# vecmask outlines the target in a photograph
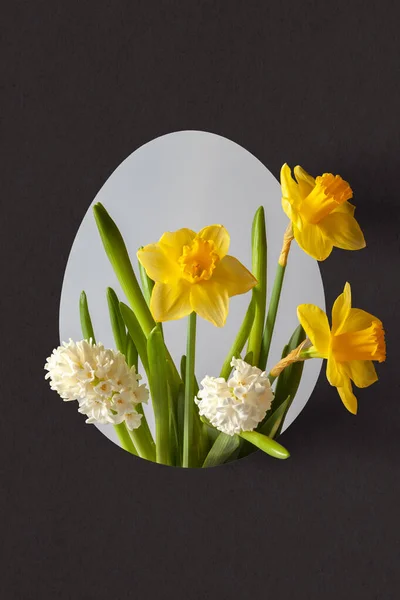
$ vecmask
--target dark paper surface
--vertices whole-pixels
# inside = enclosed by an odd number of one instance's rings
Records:
[[[41,2],[14,1],[3,4],[1,177],[2,361],[2,444],[0,512],[3,552],[0,597],[6,599],[184,598],[189,600],[239,598],[390,600],[400,596],[399,465],[400,414],[398,353],[399,265],[399,11],[397,2],[279,2],[145,1]],[[185,471],[151,464],[123,453],[93,427],[85,426],[74,405],[63,404],[44,380],[44,361],[58,341],[58,308],[64,269],[76,231],[93,197],[121,161],[140,145],[166,132],[198,128],[228,137],[252,152],[278,177],[281,163],[300,164],[312,173],[337,172],[352,183],[358,219],[366,236],[367,249],[353,253],[336,250],[321,268],[329,308],[347,280],[351,282],[356,305],[382,318],[387,331],[388,361],[378,366],[380,382],[359,392],[359,416],[351,416],[322,374],[308,406],[281,439],[293,456],[281,463],[259,453],[230,465],[204,470]]]

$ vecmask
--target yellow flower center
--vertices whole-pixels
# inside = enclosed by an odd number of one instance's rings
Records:
[[[316,185],[309,195],[302,202],[300,208],[301,215],[310,223],[315,224],[319,222],[346,201],[352,197],[352,190],[348,183],[342,179],[339,175],[334,176],[333,174],[327,173],[320,176],[315,179]]]
[[[336,359],[340,362],[355,360],[373,360],[383,362],[386,357],[386,352],[384,335],[384,331],[382,325],[379,321],[373,321],[370,327],[366,329],[354,332],[348,332],[338,335],[332,336],[332,350]]]
[[[219,256],[214,250],[214,243],[212,240],[208,241],[201,238],[195,238],[191,245],[184,245],[182,254],[178,260],[182,275],[185,279],[192,283],[197,283],[201,281],[210,279],[215,268],[219,260]]]

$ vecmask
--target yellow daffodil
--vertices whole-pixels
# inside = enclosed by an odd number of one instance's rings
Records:
[[[332,329],[330,329],[326,314],[319,307],[309,304],[303,304],[298,307],[298,317],[313,346],[304,353],[311,357],[318,357],[327,359],[327,377],[330,384],[336,387],[345,406],[351,413],[356,414],[357,410],[357,400],[353,393],[351,381],[359,388],[367,387],[377,381],[377,375],[372,361],[383,362],[386,357],[386,349],[383,326],[381,321],[372,315],[362,310],[351,307],[351,291],[350,284],[346,283],[343,293],[335,301],[332,311]]]
[[[291,170],[288,165],[284,164],[281,171],[282,205],[284,211],[292,223],[294,237],[301,248],[315,259],[321,261],[326,259],[330,254],[334,246],[348,250],[357,250],[365,247],[365,242],[363,234],[354,216],[355,207],[349,201],[353,197],[352,187],[338,175],[327,173],[314,178],[298,165],[294,169],[295,181],[292,177]]]
[[[193,312],[220,328],[224,325],[228,314],[230,297],[247,292],[257,284],[257,280],[236,258],[227,255],[230,243],[230,237],[226,229],[221,225],[212,225],[204,228],[198,233],[186,228],[173,232],[165,232],[157,243],[148,245],[138,251],[138,258],[150,278],[155,282],[150,303],[150,309],[155,320],[159,322],[179,319]]]

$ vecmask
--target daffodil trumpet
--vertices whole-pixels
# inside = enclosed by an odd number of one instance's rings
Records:
[[[354,216],[353,190],[341,176],[325,173],[314,178],[298,165],[292,171],[286,163],[281,170],[281,204],[290,221],[284,233],[270,300],[267,306],[267,232],[264,207],[259,207],[254,216],[251,234],[251,270],[230,254],[230,236],[223,224],[211,224],[197,231],[187,228],[164,232],[156,241],[140,247],[137,254],[139,274],[137,278],[123,238],[115,222],[99,202],[94,207],[94,216],[104,248],[124,294],[121,300],[110,286],[106,294],[110,322],[116,349],[106,347],[96,340],[85,291],[79,298],[79,311],[83,340],[64,342],[48,357],[45,367],[51,388],[65,401],[76,401],[87,423],[113,426],[122,448],[132,455],[165,465],[188,468],[216,466],[247,455],[259,449],[277,459],[286,459],[291,455],[276,439],[281,432],[300,384],[305,363],[315,358],[327,360],[327,380],[336,388],[345,407],[354,415],[357,411],[357,401],[352,387],[366,388],[378,380],[374,362],[383,362],[387,356],[383,323],[371,314],[352,306],[350,283],[333,304],[331,325],[325,312],[313,304],[300,304],[297,309],[299,324],[283,349],[280,360],[268,372],[267,367],[292,242],[317,261],[326,260],[334,247],[357,251],[365,246],[364,236]],[[196,335],[202,319],[221,329],[227,320],[232,297],[251,292],[244,317],[222,365],[198,383],[196,377]],[[168,349],[161,323],[187,318],[187,339],[179,373]],[[150,398],[155,418],[155,438],[150,430],[143,407]],[[141,373],[148,379],[143,383]]]

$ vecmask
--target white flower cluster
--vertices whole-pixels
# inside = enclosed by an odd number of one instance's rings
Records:
[[[262,421],[270,407],[274,396],[267,374],[256,367],[252,366],[240,359],[233,358],[230,365],[235,368],[228,382],[223,378],[217,378],[206,376],[201,383],[203,388],[198,392],[198,396],[195,401],[199,408],[199,414],[206,417],[212,425],[222,432],[230,435],[239,434],[243,431],[252,431]]]
[[[136,411],[136,405],[148,401],[149,393],[145,384],[139,385],[141,376],[137,374],[134,366],[129,368],[124,357],[120,352],[105,348],[101,343],[94,344],[92,340],[75,342],[70,339],[69,343],[63,342],[63,345],[53,350],[52,355],[48,358],[44,368],[48,371],[45,378],[50,380],[50,387],[54,390],[66,401],[78,400],[79,406],[79,412],[88,416],[86,423],[121,424],[124,420],[130,431],[139,427],[142,415]]]

